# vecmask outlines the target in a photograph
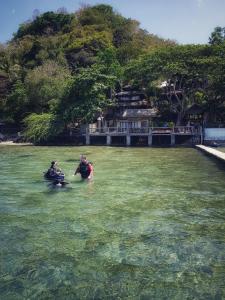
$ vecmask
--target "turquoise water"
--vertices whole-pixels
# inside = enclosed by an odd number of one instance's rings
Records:
[[[225,171],[218,163],[194,149],[174,148],[124,148],[90,147],[40,147],[0,146],[0,180],[1,184],[0,203],[0,299],[147,299],[225,299]],[[53,189],[42,179],[42,173],[53,159],[58,159],[59,164],[66,174],[66,180],[71,183],[64,189]],[[82,152],[94,163],[95,173],[93,182],[80,181],[79,176],[71,176]]]

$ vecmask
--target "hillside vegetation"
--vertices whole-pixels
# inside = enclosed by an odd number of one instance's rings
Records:
[[[223,118],[224,82],[224,60],[225,56],[223,28],[215,29],[210,40],[211,45],[193,46],[179,46],[173,41],[163,39],[140,28],[139,21],[124,17],[108,5],[84,6],[75,13],[68,13],[64,11],[47,12],[37,16],[33,20],[20,25],[12,40],[5,45],[0,45],[0,119],[5,122],[12,123],[19,128],[25,126],[25,134],[28,140],[39,142],[51,139],[70,126],[93,121],[96,115],[112,104],[114,95],[124,84],[131,83],[140,88],[145,88],[147,95],[153,106],[157,106],[162,113],[173,112],[181,122],[186,109],[193,103],[197,102],[212,111],[212,118]],[[169,99],[161,99],[161,91],[158,87],[161,80],[170,83],[170,89],[176,82],[183,91],[181,99],[177,99],[177,104],[170,103]]]

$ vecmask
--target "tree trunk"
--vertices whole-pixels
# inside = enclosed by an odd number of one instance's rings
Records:
[[[183,115],[182,112],[178,112],[177,117],[176,126],[180,126],[183,119]]]

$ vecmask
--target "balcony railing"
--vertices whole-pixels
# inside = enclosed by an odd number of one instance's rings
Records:
[[[175,127],[150,127],[132,128],[112,127],[104,127],[100,128],[94,127],[90,127],[86,129],[86,134],[115,134],[154,134],[166,134],[187,135],[191,135],[200,134],[200,128],[196,128],[192,126],[177,126]]]

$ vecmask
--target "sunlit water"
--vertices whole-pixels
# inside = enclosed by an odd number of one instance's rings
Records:
[[[78,147],[32,147],[0,146],[0,153],[0,223],[1,227],[0,234],[0,299],[162,299],[225,299],[225,171],[217,162],[194,149]],[[42,173],[53,159],[58,159],[61,168],[66,172],[66,180],[71,183],[64,189],[51,189],[43,179]],[[72,175],[82,152],[94,163],[95,172],[93,181],[88,183]]]

